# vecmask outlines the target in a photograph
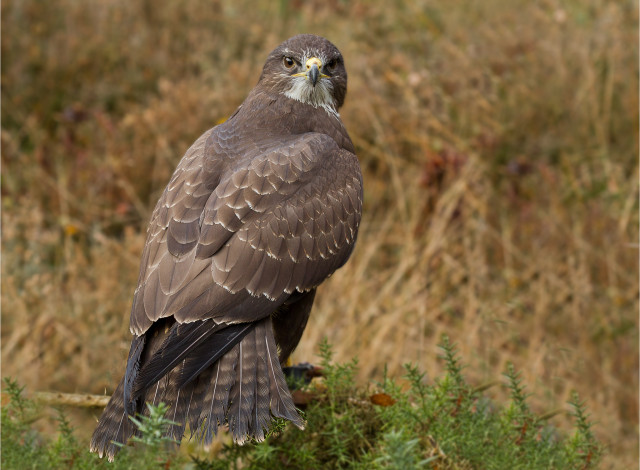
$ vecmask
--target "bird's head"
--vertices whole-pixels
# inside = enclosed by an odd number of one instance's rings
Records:
[[[342,55],[334,45],[324,38],[314,35],[304,34],[292,37],[281,44],[267,57],[260,80],[261,84],[290,98],[317,107],[322,107],[331,112],[336,113],[343,103],[346,95],[347,75]]]

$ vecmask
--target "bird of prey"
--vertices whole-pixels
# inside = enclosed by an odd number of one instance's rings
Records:
[[[145,413],[145,403],[170,405],[167,417],[177,423],[167,430],[167,436],[180,442],[188,422],[192,434],[209,443],[220,427],[227,424],[235,442],[241,443],[248,439],[262,440],[274,417],[285,418],[303,429],[303,421],[295,409],[281,367],[297,345],[308,320],[317,286],[345,263],[354,248],[362,211],[362,175],[352,142],[338,114],[346,95],[347,75],[342,55],[332,43],[321,37],[304,34],[288,39],[269,54],[257,85],[228,120],[204,133],[186,152],[153,211],[130,315],[130,329],[133,337],[124,375],[103,413],[91,441],[91,450],[112,460],[122,444],[138,432],[128,416]]]

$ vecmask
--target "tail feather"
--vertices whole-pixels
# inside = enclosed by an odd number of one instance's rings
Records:
[[[239,345],[236,345],[224,356],[216,363],[216,370],[205,399],[205,410],[208,408],[203,424],[204,426],[204,442],[208,444],[212,442],[214,436],[217,434],[218,426],[224,424],[228,408],[230,390],[235,379],[235,368],[238,361],[239,353]]]
[[[168,383],[169,375],[163,377],[150,388],[147,392],[145,396],[145,403],[151,403],[154,407],[161,403],[165,402],[165,397],[168,387]]]
[[[263,441],[265,437],[264,430],[268,428],[271,420],[270,409],[270,397],[269,376],[267,364],[267,357],[261,353],[257,355],[256,368],[256,403],[253,414],[253,427],[256,441]],[[256,348],[258,351],[262,351],[261,347],[261,343],[257,343]],[[261,340],[256,332],[256,336],[257,342]]]
[[[249,433],[252,423],[252,416],[251,412],[255,406],[256,374],[256,361],[257,355],[256,350],[255,329],[247,335],[247,341],[244,341],[239,344],[239,363],[236,369],[236,374],[235,383],[231,391],[231,401],[228,414],[229,430],[233,435],[234,441],[242,444]]]
[[[197,419],[197,425],[195,433],[197,439],[207,444],[211,444],[214,436],[217,435],[219,423],[218,418],[214,412],[214,397],[216,396],[218,381],[220,374],[221,363],[224,361],[224,357],[212,366],[212,380],[208,385],[203,402],[202,410]]]
[[[264,431],[268,429],[273,417],[282,417],[292,422],[303,430],[303,422],[295,407],[280,365],[271,320],[267,318],[255,324],[255,328],[238,344],[213,366],[211,385],[204,400],[205,405],[198,421],[200,434],[195,434],[209,444],[217,431],[217,426],[227,421],[235,442],[242,444],[249,438],[264,440]]]
[[[228,423],[235,442],[242,444],[248,439],[263,440],[273,417],[286,418],[302,429],[303,422],[295,407],[280,365],[271,318],[267,318],[253,324],[249,332],[244,335],[234,334],[239,341],[216,361],[205,368],[194,378],[185,383],[185,377],[191,377],[197,366],[188,355],[166,375],[143,391],[137,411],[145,414],[142,401],[156,405],[163,402],[169,406],[167,418],[178,423],[167,428],[165,435],[180,443],[188,422],[191,432],[191,436],[210,444],[221,426]],[[124,382],[120,382],[102,416],[91,442],[91,450],[112,460],[120,447],[112,441],[124,444],[137,430],[128,417],[124,405]],[[200,360],[207,361],[211,360],[202,353],[203,345],[194,351]],[[216,333],[208,339],[212,344],[221,345],[220,337],[216,339]],[[210,355],[216,354],[216,349],[212,349]]]
[[[113,442],[119,443],[126,442],[135,430],[135,427],[126,414],[124,406],[124,378],[116,389],[102,415],[96,429],[93,434],[90,444],[90,448],[91,452],[96,452],[100,457],[107,456],[109,461],[113,461],[115,455],[121,448]]]
[[[125,373],[123,380],[123,396],[125,411],[130,414],[134,414],[135,412],[136,404],[131,392],[133,387],[132,378],[136,377],[139,370],[141,358],[146,342],[146,336],[138,336],[133,339],[128,358]]]
[[[209,341],[203,343],[190,354],[184,361],[179,383],[178,386],[182,387],[201,375],[202,372],[221,357],[231,348],[241,340],[243,336],[254,329],[253,324],[239,324],[229,326],[215,334]]]
[[[188,403],[192,395],[194,384],[190,384],[182,388],[177,386],[182,367],[182,363],[168,374],[168,382],[165,395],[163,401],[169,408],[166,417],[175,423],[170,425],[166,433],[167,436],[179,443],[183,436],[186,424],[186,416],[188,407]]]
[[[191,399],[187,415],[190,431],[190,438],[198,434],[199,429],[202,427],[203,421],[201,417],[205,411],[205,398],[210,384],[213,379],[213,374],[216,370],[216,366],[210,366],[198,376],[195,380],[194,390]]]
[[[270,319],[269,318],[268,328],[265,328],[262,338],[264,342],[263,346],[264,350],[264,356],[267,362],[267,366],[269,382],[270,400],[271,413],[275,416],[287,419],[301,429],[305,428],[303,422],[296,410],[283,373],[279,362],[277,350]]]
[[[175,324],[163,335],[162,342],[144,366],[140,368],[134,380],[130,379],[132,383],[131,388],[131,398],[135,398],[149,388],[158,380],[180,365],[188,355],[204,343],[218,330],[219,326],[209,320],[185,325]]]

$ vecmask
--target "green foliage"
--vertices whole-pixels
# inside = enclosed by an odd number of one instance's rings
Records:
[[[175,453],[176,445],[176,441],[163,435],[169,427],[179,424],[165,417],[169,407],[164,403],[161,402],[156,406],[147,403],[149,414],[130,418],[141,432],[141,436],[132,436],[131,441],[141,445],[144,452],[147,456],[146,461],[154,461],[158,464],[166,466],[171,462],[172,454]]]
[[[20,387],[13,379],[4,378],[5,392],[8,397],[8,403],[2,407],[2,442],[1,468],[10,470],[67,468],[77,470],[106,469],[117,470],[132,469],[183,468],[185,459],[166,446],[168,439],[162,437],[161,430],[174,423],[164,418],[166,407],[163,403],[156,407],[149,407],[149,415],[134,420],[142,432],[141,436],[131,439],[138,444],[135,448],[127,447],[120,452],[114,462],[110,463],[94,454],[89,453],[87,443],[79,440],[74,434],[74,428],[62,410],[57,410],[58,437],[50,442],[34,428],[34,424],[41,416],[41,412],[34,402],[23,395],[24,387]]]
[[[57,439],[52,444],[48,453],[52,468],[62,468],[72,466],[74,462],[78,457],[80,453],[79,445],[73,433],[73,427],[62,409],[58,409],[57,414],[58,430],[59,434]]]
[[[401,431],[396,431],[392,430],[382,435],[382,446],[383,450],[382,455],[374,460],[375,464],[383,468],[396,469],[400,470],[405,469],[424,468],[429,463],[437,459],[437,456],[433,456],[426,459],[421,459],[420,455],[419,438],[408,439],[406,435]]]
[[[241,446],[226,444],[215,458],[192,457],[189,461],[176,452],[173,441],[163,436],[163,431],[174,423],[166,418],[167,405],[149,406],[149,415],[131,418],[141,431],[141,436],[132,439],[136,445],[124,448],[110,468],[195,468],[199,470],[286,468],[413,469],[426,468],[453,469],[481,468],[494,469],[575,469],[596,468],[603,452],[602,446],[594,437],[585,405],[574,392],[571,402],[575,424],[574,434],[565,439],[547,421],[550,416],[536,416],[527,405],[527,395],[519,374],[510,363],[505,373],[511,403],[499,408],[467,383],[461,372],[464,368],[455,346],[443,335],[440,348],[446,374],[430,384],[416,366],[407,363],[405,379],[408,387],[384,375],[376,390],[356,386],[357,359],[343,365],[332,362],[333,352],[325,339],[319,348],[324,377],[320,384],[312,382],[305,390],[317,396],[305,413],[306,429],[301,431],[277,419],[265,442]],[[108,464],[88,452],[86,444],[80,443],[73,433],[73,427],[63,412],[58,411],[58,438],[49,444],[31,427],[39,415],[34,403],[24,397],[22,388],[12,379],[4,379],[9,402],[2,409],[2,468],[25,468],[26,462],[33,468],[101,468]]]
[[[571,437],[562,440],[557,431],[545,422],[549,417],[536,416],[528,407],[524,384],[512,364],[508,364],[505,375],[511,399],[507,406],[499,410],[464,380],[462,364],[455,346],[444,335],[440,347],[447,374],[429,385],[424,374],[411,364],[405,365],[408,390],[385,375],[377,387],[388,400],[385,406],[376,405],[370,390],[357,387],[354,379],[357,368],[357,360],[344,364],[333,364],[331,348],[325,339],[320,348],[324,379],[321,386],[313,385],[306,390],[318,396],[306,411],[307,425],[304,431],[286,425],[285,421],[277,419],[265,442],[239,446],[228,443],[212,461],[194,456],[189,464],[176,452],[171,440],[163,436],[163,430],[175,423],[165,418],[167,405],[149,406],[149,415],[132,419],[141,431],[141,436],[131,439],[138,445],[124,448],[110,468],[181,468],[188,466],[201,470],[287,468],[417,469],[422,468],[458,469],[475,468],[499,469],[506,468],[534,468],[583,469],[596,467],[603,453],[603,447],[594,437],[585,405],[574,392],[570,401],[576,429]],[[89,453],[73,434],[73,427],[64,413],[58,410],[58,438],[49,444],[32,426],[40,413],[32,401],[24,397],[23,390],[14,380],[5,378],[5,391],[10,400],[2,409],[2,468],[103,468],[106,462]]]
[[[575,431],[568,444],[566,450],[569,458],[576,461],[578,463],[575,468],[590,468],[595,467],[603,452],[603,447],[595,438],[591,429],[593,425],[589,420],[589,415],[586,410],[585,402],[580,400],[577,392],[573,391],[569,403],[573,408],[572,415],[575,420]]]
[[[157,406],[153,406],[147,403],[149,414],[148,416],[138,416],[138,418],[130,417],[130,418],[141,432],[141,436],[133,436],[132,441],[137,442],[147,447],[154,454],[166,452],[167,444],[176,444],[174,440],[163,435],[171,425],[179,424],[164,417],[168,410],[168,405],[161,403]]]
[[[322,387],[310,387],[320,396],[307,410],[307,428],[303,432],[289,426],[263,443],[241,447],[229,445],[224,447],[217,459],[210,461],[195,459],[198,469],[213,470],[232,468],[302,468],[409,469],[416,468],[463,469],[479,468],[496,469],[568,469],[595,468],[602,453],[602,446],[594,439],[584,405],[575,398],[571,403],[575,410],[576,430],[572,438],[562,439],[559,432],[545,421],[553,415],[537,416],[530,410],[520,375],[510,363],[505,374],[511,399],[505,408],[498,407],[467,383],[462,373],[464,367],[455,347],[445,335],[440,345],[447,374],[430,385],[416,366],[406,364],[406,377],[409,389],[385,375],[377,390],[396,401],[388,406],[372,405],[371,390],[356,387],[354,381],[357,361],[344,364],[332,364],[332,351],[326,341],[321,344],[321,359],[325,377]]]
[[[30,426],[37,418],[37,410],[33,402],[23,397],[24,387],[20,387],[14,379],[4,378],[5,392],[8,397],[8,404],[2,407],[1,416],[2,468],[19,468],[22,463],[43,459],[43,452],[39,444],[39,436]]]

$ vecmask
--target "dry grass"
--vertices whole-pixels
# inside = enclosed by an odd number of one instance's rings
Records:
[[[417,362],[433,377],[439,372],[435,343],[444,331],[458,342],[471,382],[494,381],[510,360],[522,371],[539,411],[563,407],[572,388],[581,393],[598,424],[596,432],[611,448],[606,465],[626,469],[637,464],[638,388],[638,97],[637,4],[629,1],[488,1],[472,3],[380,2],[166,2],[60,2],[8,1],[2,2],[2,370],[33,389],[99,393],[112,390],[124,364],[129,340],[126,321],[149,213],[184,150],[202,132],[230,114],[254,85],[266,54],[284,38],[303,31],[328,36],[344,53],[350,75],[349,94],[342,116],[357,147],[365,176],[365,214],[354,258],[320,290],[312,319],[294,359],[313,360],[320,339],[327,335],[340,361],[358,355],[363,379],[379,377],[385,362],[396,375],[405,361]]]

